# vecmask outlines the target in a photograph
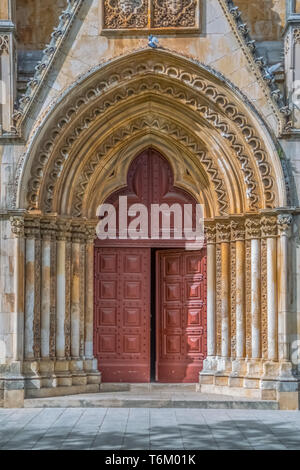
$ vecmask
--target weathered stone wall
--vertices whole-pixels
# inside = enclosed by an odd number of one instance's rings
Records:
[[[285,0],[235,0],[235,4],[239,7],[242,12],[243,18],[250,28],[253,38],[258,41],[274,41],[281,40],[284,27],[286,14],[285,5]]]
[[[61,11],[67,4],[67,0],[18,0],[17,5],[17,17],[18,39],[20,49],[41,50],[49,40],[51,33],[58,22],[58,18]],[[285,0],[236,0],[235,4],[242,10],[243,18],[249,25],[254,39],[261,41],[276,41],[281,39],[285,21]],[[5,4],[7,0],[2,0],[0,7],[0,18],[5,11]],[[300,12],[300,2],[297,0],[296,5],[296,11]]]
[[[62,10],[67,4],[67,0],[17,0],[17,20],[18,42],[19,48],[23,50],[42,50],[49,41],[52,32],[54,28],[58,23],[58,19]]]

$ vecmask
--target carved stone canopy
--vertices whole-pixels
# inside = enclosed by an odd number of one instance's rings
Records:
[[[200,23],[200,0],[102,0],[102,32],[105,33],[135,32],[133,33],[154,31],[158,33],[170,32],[172,29],[177,32],[192,32],[199,31]]]

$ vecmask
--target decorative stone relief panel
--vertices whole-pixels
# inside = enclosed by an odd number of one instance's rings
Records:
[[[153,31],[162,33],[166,30],[174,29],[185,32],[193,31],[199,31],[200,23],[200,0],[101,0],[102,18],[102,32],[114,32],[118,33],[122,32],[148,32]]]

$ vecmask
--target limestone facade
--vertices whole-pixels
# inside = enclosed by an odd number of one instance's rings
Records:
[[[1,107],[0,126],[1,187],[0,198],[0,401],[3,406],[22,406],[24,398],[97,391],[101,380],[101,366],[93,357],[93,258],[97,207],[112,193],[125,185],[129,164],[145,148],[154,147],[166,157],[172,168],[176,185],[193,195],[204,206],[207,243],[207,344],[208,356],[199,378],[201,391],[279,400],[282,408],[294,409],[299,407],[300,369],[297,364],[296,343],[300,333],[299,174],[299,120],[295,86],[300,69],[298,49],[300,18],[296,3],[290,0],[286,11],[279,0],[273,13],[279,16],[278,27],[284,29],[284,62],[280,77],[270,71],[267,59],[261,56],[250,34],[253,24],[248,27],[236,6],[245,3],[228,0],[176,1],[131,1],[69,0],[23,94],[18,93],[17,53],[26,35],[16,19],[23,10],[30,12],[32,2],[23,2],[18,11],[13,0],[1,2],[0,41],[0,72],[6,99]],[[153,50],[147,43],[150,31],[158,35],[159,47]],[[260,41],[281,41],[278,28]],[[34,29],[30,47],[43,43]]]

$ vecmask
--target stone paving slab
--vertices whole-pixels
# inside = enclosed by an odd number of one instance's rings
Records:
[[[199,392],[183,392],[185,393],[160,391],[146,392],[143,391],[139,393],[136,391],[112,392],[106,392],[95,394],[74,395],[65,397],[53,397],[47,398],[25,399],[25,408],[81,408],[97,408],[101,407],[108,408],[181,408],[216,409],[251,409],[274,410],[278,409],[278,403],[275,401],[257,401],[244,398],[234,398],[230,396],[222,395],[203,394]]]
[[[43,409],[0,410],[1,435],[0,449],[21,450],[25,449],[42,450],[75,449],[128,450],[219,450],[223,449],[264,450],[300,450],[300,411],[242,410],[210,410],[129,408],[125,409],[105,408],[67,408],[53,408]]]

